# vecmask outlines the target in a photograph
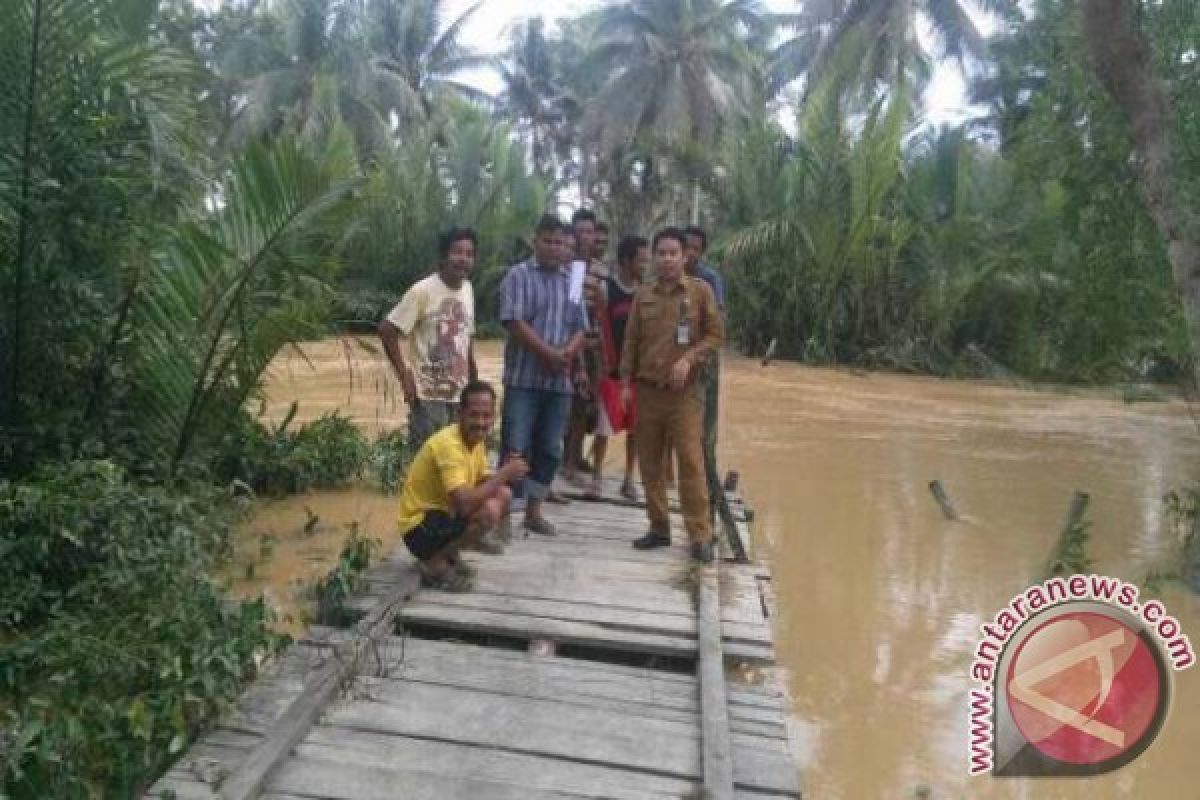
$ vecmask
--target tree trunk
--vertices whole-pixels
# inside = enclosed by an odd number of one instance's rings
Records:
[[[1165,87],[1154,75],[1149,44],[1136,26],[1137,0],[1083,0],[1083,28],[1096,73],[1102,85],[1129,117],[1138,183],[1152,218],[1164,240],[1176,288],[1180,293],[1187,320],[1193,355],[1193,382],[1197,376],[1195,355],[1200,353],[1200,243],[1192,211],[1175,187],[1172,175],[1170,130]]]

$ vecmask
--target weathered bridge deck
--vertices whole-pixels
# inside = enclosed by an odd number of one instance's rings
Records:
[[[787,733],[786,703],[770,669],[754,670],[759,680],[745,683],[743,665],[772,665],[769,577],[761,566],[720,563],[719,570],[690,568],[683,544],[653,552],[637,552],[629,544],[644,528],[644,510],[616,504],[579,502],[546,508],[561,534],[553,539],[520,537],[500,556],[468,555],[479,571],[475,592],[460,596],[420,588],[406,553],[371,570],[367,589],[350,604],[363,616],[353,630],[315,628],[248,690],[232,714],[194,745],[151,790],[150,797],[308,799],[445,798],[763,798],[800,796]]]

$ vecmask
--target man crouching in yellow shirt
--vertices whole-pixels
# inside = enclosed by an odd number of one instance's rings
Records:
[[[407,474],[400,501],[399,524],[406,546],[418,561],[423,586],[457,592],[471,591],[473,571],[457,556],[461,547],[475,543],[507,515],[512,496],[508,483],[524,478],[529,471],[526,462],[520,457],[510,458],[495,475],[489,475],[486,454],[486,441],[496,418],[496,393],[488,383],[474,380],[461,391],[457,422],[442,429],[428,439],[417,454]]]

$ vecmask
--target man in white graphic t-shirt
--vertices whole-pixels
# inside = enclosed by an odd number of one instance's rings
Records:
[[[398,376],[409,411],[409,447],[416,452],[432,434],[456,421],[459,395],[464,387],[477,376],[472,340],[475,328],[475,310],[472,286],[468,278],[475,264],[477,237],[472,229],[454,227],[439,236],[439,264],[436,272],[412,285],[395,307],[379,325],[379,333],[386,353]]]

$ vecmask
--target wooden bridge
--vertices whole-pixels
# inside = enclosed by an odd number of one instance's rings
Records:
[[[366,590],[349,604],[359,620],[346,629],[314,628],[266,671],[219,726],[202,737],[152,788],[146,797],[294,800],[401,800],[589,798],[799,798],[797,776],[789,743],[786,702],[773,668],[770,578],[763,566],[722,561],[710,568],[691,567],[683,544],[646,553],[629,545],[645,528],[644,510],[634,505],[576,500],[567,506],[546,506],[560,536],[517,538],[502,556],[468,555],[479,572],[474,593],[456,595],[421,588],[407,552],[369,571]],[[731,534],[747,539],[745,514],[734,497]]]

